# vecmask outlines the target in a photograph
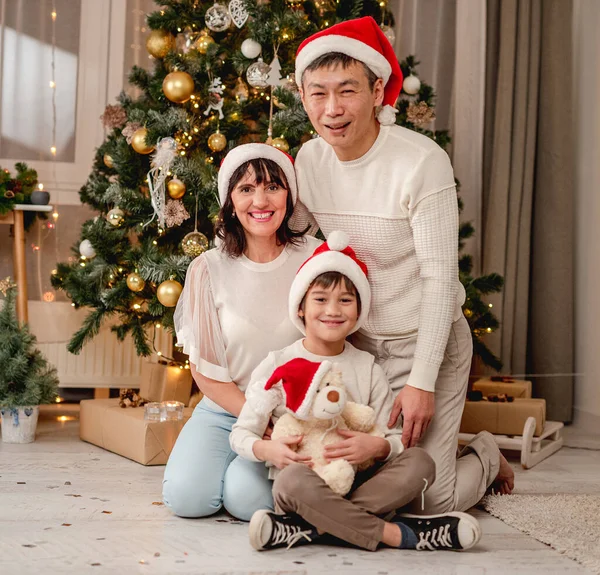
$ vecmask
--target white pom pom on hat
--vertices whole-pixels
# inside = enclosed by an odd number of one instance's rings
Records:
[[[304,334],[306,333],[304,324],[298,315],[298,309],[311,284],[319,275],[329,272],[339,272],[352,281],[360,297],[361,303],[361,312],[354,328],[350,333],[357,331],[364,323],[370,310],[371,292],[368,280],[368,270],[366,265],[357,257],[355,252],[349,245],[349,235],[343,231],[332,231],[329,235],[326,242],[320,245],[299,269],[290,288],[289,303],[289,317],[296,327]]]

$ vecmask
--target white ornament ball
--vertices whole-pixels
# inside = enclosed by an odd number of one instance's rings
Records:
[[[226,30],[231,25],[231,17],[226,6],[215,2],[215,4],[206,11],[205,18],[206,27],[215,32],[221,32]]]
[[[246,78],[249,85],[255,88],[264,88],[268,86],[269,73],[271,68],[260,58],[248,67],[246,74]]]
[[[250,38],[246,38],[242,43],[241,47],[241,51],[244,56],[249,59],[253,59],[259,56],[262,50],[260,43]]]
[[[381,25],[381,28],[384,34],[389,41],[392,46],[393,46],[395,42],[396,36],[394,28],[388,25]]]
[[[81,255],[89,259],[93,258],[97,255],[91,243],[88,239],[84,239],[79,246],[79,250]]]
[[[420,89],[421,85],[419,78],[411,74],[404,79],[402,87],[405,93],[412,95],[418,94]]]

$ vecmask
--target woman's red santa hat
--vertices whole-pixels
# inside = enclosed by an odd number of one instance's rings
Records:
[[[260,413],[270,413],[278,406],[284,403],[287,411],[299,419],[306,420],[310,417],[312,404],[322,379],[332,368],[332,363],[328,361],[319,362],[313,362],[303,358],[295,358],[277,368],[265,384],[264,388],[250,394],[247,399],[255,412]]]
[[[304,324],[298,315],[299,307],[311,284],[319,275],[329,272],[339,272],[352,281],[360,297],[361,303],[361,312],[352,333],[361,327],[366,319],[370,310],[371,292],[368,280],[368,270],[366,265],[357,257],[355,252],[349,245],[348,235],[342,231],[332,231],[329,235],[326,242],[322,244],[314,251],[313,255],[304,262],[298,271],[292,283],[289,296],[289,315],[291,320],[302,333],[306,333]]]
[[[218,188],[220,205],[223,206],[226,200],[231,178],[236,170],[243,164],[249,161],[259,159],[268,159],[274,161],[282,170],[287,180],[293,204],[295,205],[297,196],[297,188],[293,157],[285,152],[267,144],[261,143],[250,143],[238,146],[234,148],[226,155],[221,164],[218,175]]]
[[[377,118],[381,124],[386,125],[394,124],[397,111],[395,105],[401,91],[403,78],[397,58],[389,41],[374,19],[369,16],[362,18],[341,22],[312,35],[301,43],[296,54],[295,77],[299,87],[302,87],[302,77],[307,67],[318,58],[329,53],[341,53],[362,62],[379,77],[383,79],[384,87],[384,97],[381,110],[377,113]]]

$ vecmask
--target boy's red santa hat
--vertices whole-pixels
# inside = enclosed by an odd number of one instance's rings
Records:
[[[295,205],[297,196],[297,189],[293,158],[285,152],[267,144],[261,143],[250,143],[241,145],[234,148],[226,155],[221,164],[218,175],[218,188],[220,205],[223,206],[226,200],[229,186],[231,178],[235,171],[243,164],[249,161],[257,159],[268,159],[274,161],[283,171],[287,180],[293,204]]]
[[[384,87],[384,97],[381,110],[377,113],[377,118],[381,124],[386,125],[394,124],[397,111],[395,105],[402,87],[403,76],[396,56],[390,42],[372,17],[368,16],[362,18],[341,22],[314,34],[302,42],[297,50],[295,68],[295,77],[299,87],[302,87],[302,76],[307,67],[316,59],[328,53],[341,53],[362,62],[379,77],[383,79]]]
[[[289,315],[291,320],[302,333],[306,333],[305,326],[298,314],[299,307],[311,284],[320,275],[327,272],[339,272],[352,281],[360,297],[361,303],[361,311],[354,329],[350,333],[357,331],[363,324],[370,310],[371,292],[368,280],[368,270],[366,265],[357,257],[355,252],[349,245],[348,235],[342,231],[332,231],[329,235],[326,242],[320,245],[302,265],[298,271],[290,288],[289,301]]]
[[[248,395],[248,400],[255,412],[262,413],[270,413],[278,406],[284,403],[287,411],[299,419],[305,420],[310,417],[312,404],[322,379],[332,368],[332,363],[328,361],[319,362],[313,362],[303,358],[295,358],[277,368],[265,384],[263,389]]]

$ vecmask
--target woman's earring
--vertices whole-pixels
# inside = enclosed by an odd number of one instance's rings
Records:
[[[232,213],[232,218],[236,218],[236,214],[234,210]]]

